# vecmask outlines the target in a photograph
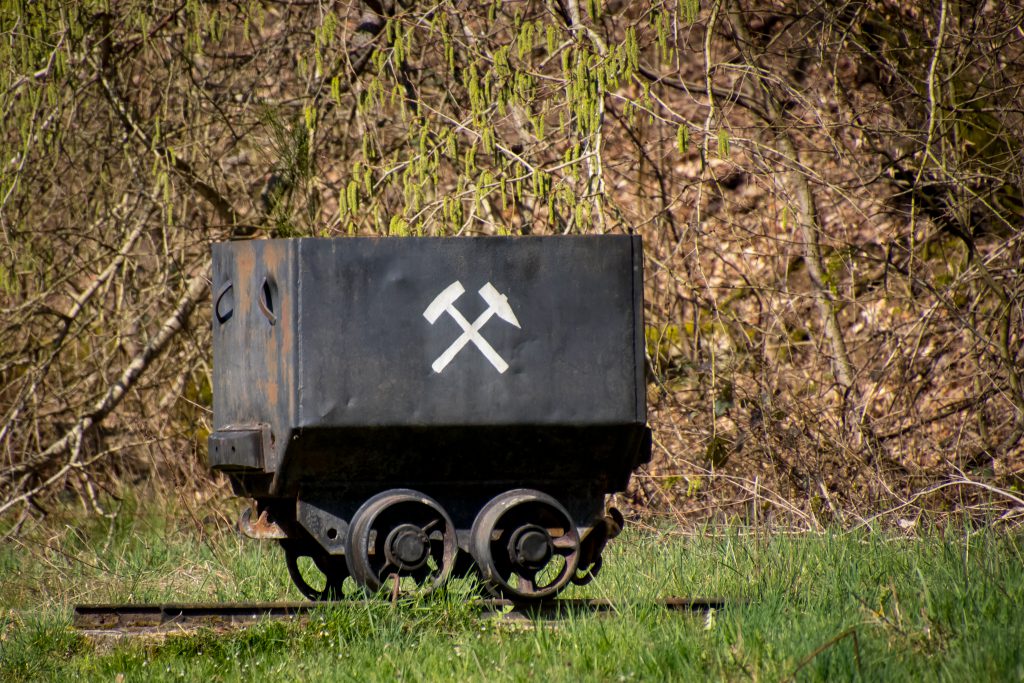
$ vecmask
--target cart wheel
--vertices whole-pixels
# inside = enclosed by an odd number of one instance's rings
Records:
[[[300,592],[308,599],[314,601],[338,600],[344,597],[343,583],[350,573],[343,557],[330,555],[312,539],[287,539],[280,542],[285,553],[286,565],[291,579]],[[322,589],[316,589],[309,584],[299,567],[298,560],[302,557],[309,557],[324,578],[324,585]]]
[[[473,523],[470,540],[471,552],[479,567],[486,587],[491,593],[517,601],[529,601],[552,597],[565,587],[575,573],[580,557],[580,542],[578,532],[568,512],[556,499],[542,492],[528,489],[516,489],[499,494],[483,507]]]
[[[346,561],[352,577],[369,591],[375,592],[383,588],[396,591],[414,588],[417,592],[428,593],[442,585],[452,573],[458,549],[456,531],[453,522],[437,501],[422,493],[407,489],[391,489],[378,494],[366,501],[352,517],[346,541]]]

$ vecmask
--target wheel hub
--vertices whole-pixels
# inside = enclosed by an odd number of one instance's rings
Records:
[[[427,560],[429,552],[429,538],[423,530],[411,524],[402,524],[392,530],[387,539],[385,549],[388,560],[401,570],[406,571],[414,570],[423,566]]]
[[[515,531],[509,542],[509,555],[513,562],[522,567],[534,570],[542,568],[551,558],[553,551],[551,536],[547,530],[537,525],[524,525]]]

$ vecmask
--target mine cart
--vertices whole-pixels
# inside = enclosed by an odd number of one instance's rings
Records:
[[[433,589],[457,572],[476,572],[490,591],[520,601],[552,597],[570,582],[585,583],[599,570],[604,544],[621,529],[621,514],[606,507],[606,495],[624,490],[634,468],[650,459],[650,432],[646,425],[645,361],[641,238],[622,236],[290,239],[225,242],[212,246],[214,431],[209,439],[209,466],[228,475],[237,494],[255,500],[239,524],[250,537],[280,540],[295,585],[312,600],[340,596],[347,576],[366,589]],[[322,588],[307,581],[297,561],[307,556],[325,577]]]

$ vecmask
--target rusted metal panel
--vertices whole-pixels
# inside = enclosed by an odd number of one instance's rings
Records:
[[[646,407],[642,318],[642,250],[637,236],[550,238],[378,239],[310,239],[234,242],[214,246],[214,414],[218,431],[240,424],[269,423],[272,443],[265,456],[264,469],[275,474],[275,492],[297,491],[301,481],[322,483],[325,477],[369,482],[405,476],[408,481],[497,479],[527,483],[548,480],[602,480],[606,490],[621,490],[634,466],[645,459]]]
[[[255,240],[214,245],[212,250],[214,303],[213,342],[214,425],[216,432],[265,423],[269,428],[269,446],[262,456],[265,471],[275,472],[286,447],[294,420],[296,397],[296,353],[294,299],[295,275],[293,266],[294,250],[288,241]]]

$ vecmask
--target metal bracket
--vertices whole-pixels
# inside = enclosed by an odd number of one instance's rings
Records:
[[[255,520],[253,520],[253,508],[245,508],[238,522],[238,528],[247,537],[258,540],[277,540],[289,538],[287,534],[269,515],[268,510],[263,510]]]
[[[266,423],[248,426],[231,426],[212,433],[208,439],[208,456],[209,464],[212,469],[241,471],[250,470],[263,470],[266,454],[271,452],[270,427]]]
[[[297,501],[296,517],[300,525],[307,530],[330,555],[343,555],[350,524],[338,512],[336,502],[320,500],[314,501],[303,499],[300,495]]]

